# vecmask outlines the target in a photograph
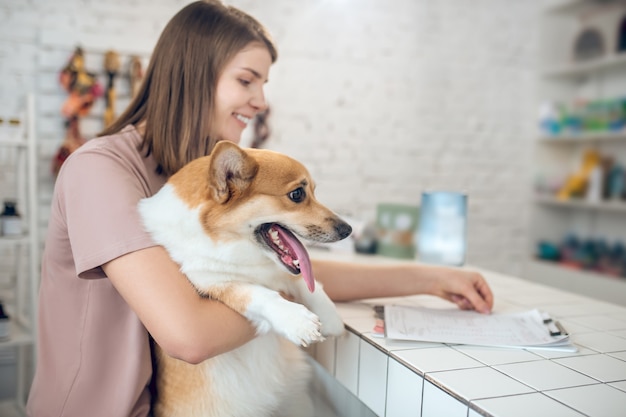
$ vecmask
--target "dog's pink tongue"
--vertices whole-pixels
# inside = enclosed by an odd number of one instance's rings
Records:
[[[294,258],[298,259],[302,277],[307,285],[308,289],[313,292],[315,288],[315,280],[313,276],[311,262],[308,253],[302,243],[290,232],[280,227],[277,228],[282,242],[286,242],[293,252]]]

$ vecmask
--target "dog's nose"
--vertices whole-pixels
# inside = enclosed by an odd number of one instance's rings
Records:
[[[336,226],[336,230],[341,240],[347,237],[351,234],[352,230],[351,226],[349,224],[342,221],[339,221]]]

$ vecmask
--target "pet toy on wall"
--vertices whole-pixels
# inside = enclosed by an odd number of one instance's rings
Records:
[[[55,155],[52,162],[52,170],[55,175],[58,174],[62,164],[72,152],[82,145],[85,141],[80,133],[79,124],[79,119],[88,114],[97,98],[102,95],[102,88],[98,82],[95,75],[86,71],[84,63],[84,53],[81,47],[77,47],[66,66],[62,69],[59,79],[62,86],[69,94],[61,109],[61,113],[65,119],[66,135],[64,141]]]
[[[271,134],[271,130],[268,121],[271,112],[269,106],[265,111],[257,114],[254,120],[254,126],[253,124],[254,131],[253,140],[251,146],[253,148],[260,148],[267,140]]]
[[[115,107],[116,91],[114,87],[114,82],[120,67],[120,61],[119,54],[112,50],[108,50],[105,55],[104,64],[105,71],[108,77],[105,95],[105,100],[106,102],[104,116],[104,128],[108,127],[115,119]]]
[[[619,26],[617,37],[618,37],[617,42],[617,53],[622,53],[626,52],[626,15],[624,15],[621,20]]]
[[[144,76],[142,64],[141,59],[137,56],[132,56],[130,61],[129,76],[130,87],[131,97],[135,97],[138,92],[140,86]]]

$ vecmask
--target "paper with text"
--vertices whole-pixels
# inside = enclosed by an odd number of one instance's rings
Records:
[[[511,347],[566,347],[570,350],[575,349],[569,342],[569,335],[551,336],[542,316],[538,310],[533,310],[511,314],[500,314],[494,313],[486,315],[471,311],[432,309],[418,307],[396,306],[384,306],[385,336],[391,339],[492,346]]]

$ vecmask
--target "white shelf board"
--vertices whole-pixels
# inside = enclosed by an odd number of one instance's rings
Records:
[[[29,329],[26,328],[22,325],[15,322],[15,320],[10,320],[10,335],[8,339],[0,339],[0,349],[10,347],[30,345],[34,342],[33,336]]]
[[[21,411],[19,406],[15,400],[0,400],[0,416],[5,417],[24,417],[26,412]]]
[[[622,278],[614,277],[589,271],[576,269],[565,267],[553,262],[530,259],[527,263],[524,274],[526,279],[546,285],[609,302],[622,305],[626,305],[626,279]]]
[[[597,71],[605,70],[621,66],[626,66],[626,53],[622,53],[618,54],[612,54],[601,58],[578,63],[573,63],[557,66],[543,70],[542,73],[545,77],[574,77],[587,75]]]
[[[578,13],[582,10],[591,6],[592,7],[598,3],[601,3],[598,1],[594,2],[589,0],[560,0],[556,1],[552,0],[550,4],[544,7],[544,12],[552,14],[574,14]],[[605,3],[609,3],[605,0]]]
[[[28,145],[26,141],[22,139],[16,138],[18,139],[2,138],[4,139],[0,139],[0,146],[19,147],[25,147]]]
[[[599,142],[624,141],[626,144],[626,132],[624,129],[619,131],[594,132],[575,134],[561,134],[549,136],[543,136],[538,139],[542,143],[559,145],[561,144],[590,143]]]
[[[533,200],[538,204],[555,207],[559,207],[567,209],[577,209],[593,211],[614,212],[626,214],[626,202],[622,201],[603,201],[594,203],[583,200],[560,200],[553,196],[536,195]]]
[[[20,235],[18,236],[0,236],[0,246],[7,245],[23,244],[27,244],[29,242],[29,238],[28,235]]]

